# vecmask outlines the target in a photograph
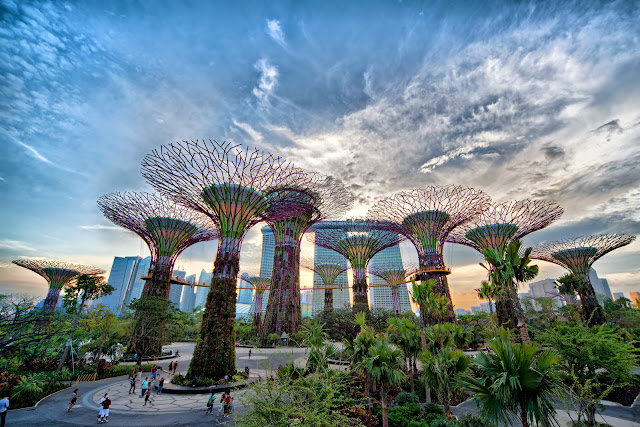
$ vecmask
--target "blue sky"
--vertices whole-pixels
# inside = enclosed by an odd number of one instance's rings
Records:
[[[224,139],[265,148],[304,166],[342,179],[358,197],[353,214],[362,214],[377,198],[414,187],[453,183],[482,188],[498,201],[529,196],[560,202],[567,212],[555,226],[530,236],[526,243],[600,232],[640,232],[640,4],[636,2],[514,2],[391,2],[18,2],[2,0],[0,32],[1,117],[0,121],[0,292],[24,291],[42,296],[46,290],[43,280],[8,263],[19,256],[38,256],[87,263],[108,269],[114,256],[145,254],[138,238],[113,227],[98,210],[94,201],[107,191],[150,190],[138,170],[145,153],[164,143],[197,138]],[[616,291],[640,291],[640,242],[603,257],[595,266]],[[473,290],[483,275],[474,252],[461,247],[446,249],[454,270],[451,281],[455,304],[468,307]],[[200,243],[185,253],[177,263],[192,272],[211,266],[216,246]],[[251,269],[259,262],[260,235],[258,227],[249,234],[241,255],[244,268]],[[559,268],[542,263],[541,278],[562,274]]]

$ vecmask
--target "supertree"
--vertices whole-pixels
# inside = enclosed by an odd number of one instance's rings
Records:
[[[95,275],[104,274],[105,271],[96,267],[59,261],[38,259],[20,259],[12,261],[16,265],[26,268],[42,276],[47,282],[49,286],[49,290],[44,302],[42,309],[44,320],[38,324],[41,326],[48,325],[54,312],[62,289],[73,280],[82,275]]]
[[[208,295],[200,331],[188,373],[189,377],[211,378],[218,379],[229,373],[235,372],[235,340],[236,284],[239,267],[240,247],[245,235],[250,228],[261,220],[269,205],[269,201],[262,192],[283,186],[299,185],[306,174],[282,158],[258,150],[244,149],[228,142],[196,141],[171,143],[149,153],[142,162],[142,174],[154,188],[178,203],[208,216],[220,233],[218,248],[214,264],[211,288]]]
[[[150,251],[151,259],[149,274],[150,278],[146,281],[141,297],[154,296],[168,299],[172,272],[176,260],[183,251],[195,243],[217,239],[218,233],[205,216],[192,210],[176,204],[172,201],[157,194],[141,192],[116,192],[101,196],[97,202],[100,209],[106,217],[115,224],[135,233],[146,243]]]
[[[540,244],[533,249],[530,257],[561,265],[583,282],[577,289],[581,302],[583,319],[587,320],[590,326],[603,324],[605,320],[604,314],[589,278],[589,272],[594,262],[606,254],[616,249],[629,244],[636,238],[632,235],[620,234],[599,234]]]
[[[323,287],[314,287],[314,290],[320,290],[324,289],[324,310],[329,311],[333,310],[333,290],[335,281],[339,275],[348,270],[346,266],[334,263],[316,264],[309,261],[303,262],[303,267],[315,273],[322,279]]]
[[[483,191],[459,186],[451,185],[447,186],[430,186],[396,194],[380,201],[370,208],[368,217],[381,222],[389,230],[403,235],[412,242],[418,253],[419,267],[417,278],[421,280],[435,279],[437,292],[451,300],[447,277],[450,271],[445,264],[443,256],[444,245],[452,230],[483,212],[490,206],[491,200]],[[452,304],[449,304],[449,312],[445,320],[453,321],[455,317]]]
[[[274,237],[274,256],[269,299],[261,332],[263,337],[271,333],[296,333],[301,322],[299,278],[300,270],[300,243],[303,235],[310,226],[324,219],[340,217],[351,207],[352,197],[340,180],[309,172],[297,185],[281,186],[263,192],[269,204],[263,217],[272,230]]]
[[[369,267],[369,273],[378,277],[384,280],[387,286],[391,287],[392,304],[393,310],[396,316],[402,315],[400,297],[400,286],[406,283],[408,278],[418,273],[420,270],[418,266],[412,265],[406,267],[402,267],[379,265],[381,266],[373,266]]]
[[[266,291],[269,291],[271,283],[271,277],[255,276],[243,276],[243,280],[250,284],[253,288],[255,292],[254,309],[252,325],[256,327],[256,331],[260,331],[262,323],[262,314],[263,296]]]
[[[354,311],[369,311],[367,276],[367,267],[370,260],[379,252],[389,247],[399,244],[405,238],[395,233],[381,229],[376,221],[354,219],[345,221],[330,221],[319,223],[312,227],[314,233],[308,235],[308,240],[319,246],[336,251],[349,260],[353,270],[353,281]]]
[[[469,246],[477,250],[486,258],[487,251],[492,251],[498,258],[504,258],[507,248],[512,241],[520,239],[533,232],[544,228],[559,218],[563,214],[563,209],[555,203],[547,201],[526,199],[519,201],[509,201],[493,205],[476,217],[456,228],[450,233],[448,241]],[[496,301],[496,307],[499,323],[512,328],[518,327],[522,329],[526,327],[523,320],[524,316],[517,294],[517,289],[513,283],[501,283],[504,289],[503,297]],[[524,337],[527,331],[522,331]]]

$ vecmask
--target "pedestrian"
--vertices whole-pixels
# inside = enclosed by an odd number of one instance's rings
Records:
[[[218,411],[217,416],[220,416],[221,412],[223,413],[224,411],[224,407],[225,395],[224,392],[221,396],[219,403],[220,403],[220,407]]]
[[[173,362],[170,362],[168,370],[170,374],[173,368]]]
[[[230,391],[227,391],[225,396],[224,403],[224,415],[226,418],[229,414],[231,405],[231,398]]]
[[[175,374],[177,367],[178,363],[176,360],[173,364],[173,373],[175,376]]]
[[[98,421],[101,422],[103,422],[104,409],[103,410],[102,404],[108,397],[108,393],[105,393],[103,397],[100,399],[99,404],[101,408],[99,411],[98,417]]]
[[[142,383],[142,385],[141,396],[139,396],[143,398],[146,392],[149,387],[149,384],[148,377],[145,377],[145,379]]]
[[[75,389],[72,394],[70,401],[69,407],[68,408],[68,412],[71,412],[72,407],[75,406],[75,405],[77,401],[77,397],[79,389]]]
[[[231,397],[230,411],[234,411],[235,410],[234,397]]]
[[[149,401],[151,394],[151,388],[148,388],[145,394],[145,401],[143,406],[146,406]]]
[[[164,381],[165,380],[164,377],[161,377],[158,384],[158,393],[156,394],[160,395],[162,392]]]
[[[215,395],[213,391],[212,393],[208,400],[207,405],[207,409],[206,414],[212,414],[213,409],[215,401]]]
[[[132,366],[132,367],[129,374],[129,378],[134,378],[135,376],[135,366]]]
[[[250,358],[252,353],[252,351],[253,350],[249,349],[248,357]]]
[[[131,376],[133,377],[130,377],[130,385],[129,394],[135,394],[136,383],[136,379],[135,376]]]
[[[157,371],[157,369],[155,365],[154,365],[151,370],[152,376],[152,381],[156,379]]]
[[[0,401],[0,427],[5,427],[6,417],[9,405],[9,398],[5,396]]]
[[[225,374],[224,378],[225,384],[228,384],[228,380],[229,378],[228,374],[229,373]]]
[[[104,396],[104,397],[100,402],[102,408],[99,415],[99,419],[100,423],[109,422],[108,418],[109,414],[109,407],[111,403],[111,401],[108,396],[106,392]]]

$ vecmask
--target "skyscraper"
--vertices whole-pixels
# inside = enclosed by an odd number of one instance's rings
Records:
[[[251,284],[245,281],[245,278],[248,278],[249,274],[245,272],[241,275],[240,288],[238,295],[237,303],[244,304],[252,304],[253,292],[251,288]]]
[[[333,309],[339,309],[345,308],[345,306],[350,307],[350,295],[348,287],[349,286],[347,272],[343,272],[334,280],[334,287],[343,287],[343,289],[333,289]],[[332,250],[315,245],[314,248],[314,265],[317,266],[321,264],[338,264],[347,267],[348,260],[340,254]],[[324,284],[322,278],[316,273],[314,273],[313,284],[313,288],[320,287],[320,289],[314,290],[312,296],[312,316],[324,310]],[[322,233],[323,229],[319,229],[315,233]]]
[[[599,278],[595,269],[591,268],[589,271],[589,280],[592,285],[597,297],[601,304],[605,299],[609,299],[613,300],[613,297],[607,281],[606,279],[601,279]]]
[[[206,303],[206,299],[210,288],[208,287],[199,286],[196,290],[195,300],[194,305],[194,309],[199,307],[203,309]],[[206,270],[202,269],[199,276],[198,283],[202,285],[210,286],[212,278],[212,272],[206,272]]]
[[[150,256],[143,259],[138,262],[134,276],[132,278],[133,282],[129,287],[129,291],[127,294],[125,301],[125,305],[128,305],[133,299],[137,299],[141,296],[146,280],[140,278],[143,276],[146,276],[149,271],[151,260]]]
[[[184,312],[192,312],[194,308],[195,298],[196,286],[182,286],[182,293],[180,306],[180,310]],[[196,283],[196,276],[197,275],[193,274],[186,277],[185,280],[187,282]]]
[[[393,269],[399,269],[403,268],[403,264],[399,245],[395,245],[380,252],[373,257],[370,262],[370,267],[383,267]],[[393,307],[392,292],[391,287],[387,286],[379,287],[371,286],[370,291],[371,309],[382,308],[386,310],[392,311]],[[411,306],[407,286],[406,284],[401,284],[398,289],[400,296],[400,306],[401,312],[411,310]],[[381,278],[369,273],[369,283],[372,285],[384,284],[386,282]]]
[[[614,292],[613,294],[614,300],[619,300],[617,299],[622,298],[624,297],[624,293],[622,292]]]
[[[563,298],[558,298],[559,292],[553,279],[544,279],[529,284],[529,290],[528,295],[531,299],[533,304],[536,309],[540,309],[539,305],[536,303],[536,299],[541,298],[551,298],[554,300],[556,307],[561,307],[565,304]]]
[[[169,301],[175,304],[180,307],[182,292],[183,285],[171,284],[169,294]],[[184,279],[186,275],[186,271],[174,270],[172,276],[178,279]]]
[[[261,227],[261,231],[263,235],[262,250],[261,258],[260,275],[262,277],[271,277],[273,269],[273,263],[275,244],[275,239],[272,231],[269,226]],[[269,291],[265,291],[263,295],[262,306],[262,313],[265,313],[268,302],[269,295]],[[249,314],[254,314],[255,298],[252,298]]]
[[[141,258],[137,256],[132,257],[115,257],[111,269],[107,283],[115,288],[112,294],[102,297],[97,303],[104,305],[119,316],[126,305],[126,296],[130,293],[129,288],[135,280],[135,275],[137,266]]]

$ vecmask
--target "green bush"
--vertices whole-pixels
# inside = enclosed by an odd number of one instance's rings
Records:
[[[407,423],[407,427],[430,427],[428,422],[424,420],[412,420]]]
[[[495,425],[488,421],[477,415],[469,414],[465,414],[460,416],[456,424],[459,427],[495,427]]]
[[[272,343],[270,344],[276,345],[278,344],[280,340],[280,336],[276,333],[270,333],[272,334],[268,334],[266,338],[267,342]]]
[[[425,423],[430,426],[434,425],[435,422],[441,420],[446,420],[446,417],[443,415],[435,413],[428,413],[424,418]]]
[[[436,419],[429,424],[429,427],[456,427],[457,425],[458,424],[454,421],[450,421],[443,417],[443,418]],[[435,414],[430,414],[433,415]]]
[[[410,393],[411,392],[401,391],[397,396],[394,401],[398,406],[402,406],[406,404],[407,403],[418,403],[419,401],[418,397],[414,394]]]
[[[405,405],[391,408],[389,408],[388,413],[389,423],[389,427],[409,427],[409,422],[413,420],[416,421],[422,421],[422,412],[419,405],[416,403],[406,403]]]
[[[435,414],[444,415],[444,411],[442,407],[434,403],[426,403],[424,409],[425,414]]]
[[[111,365],[108,369],[98,373],[97,380],[100,379],[109,378],[124,375],[128,375],[133,365]],[[143,364],[142,366],[143,372],[150,372],[154,364]],[[136,373],[139,371],[136,365]],[[93,371],[85,372],[86,373],[90,373]]]

